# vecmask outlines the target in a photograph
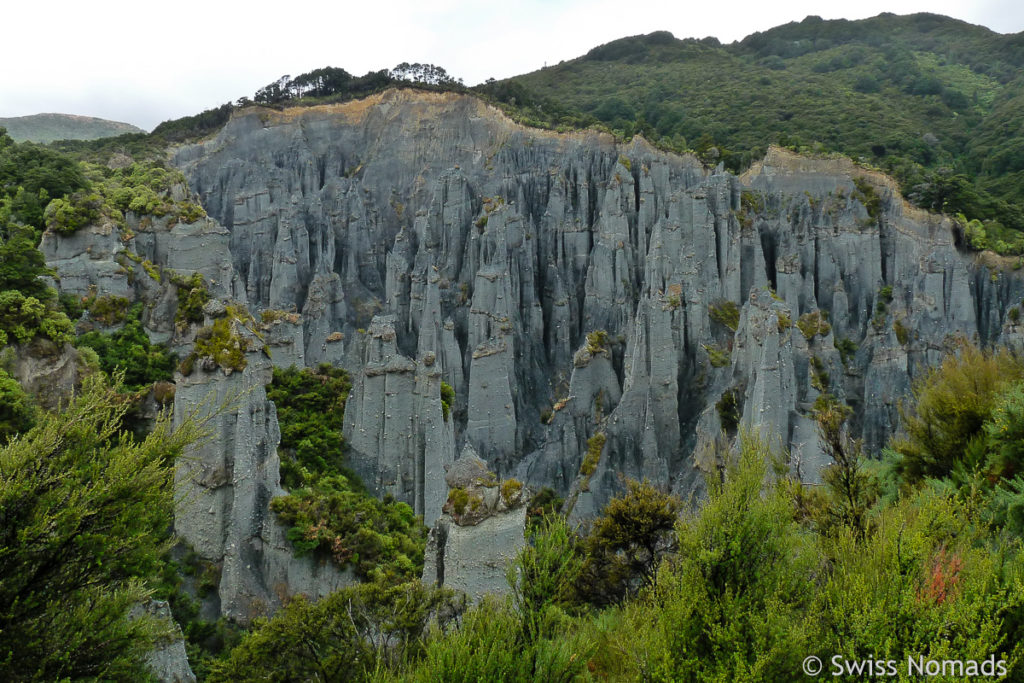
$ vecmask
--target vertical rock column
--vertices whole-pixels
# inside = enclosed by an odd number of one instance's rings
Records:
[[[204,370],[201,362],[189,377],[178,375],[173,416],[177,424],[193,413],[206,419],[210,437],[188,450],[179,461],[175,474],[175,532],[205,559],[221,566],[218,594],[221,614],[245,624],[257,616],[270,615],[291,596],[300,593],[320,597],[352,580],[329,563],[307,557],[295,558],[284,530],[268,507],[271,498],[287,493],[280,486],[277,447],[280,436],[274,404],[267,400],[264,388],[270,379],[270,364],[260,353],[249,353],[245,370],[225,375],[219,368]]]
[[[443,480],[444,465],[454,460],[454,434],[452,422],[444,419],[440,396],[442,369],[436,352],[424,350],[424,358],[417,362],[399,353],[396,344],[395,316],[375,316],[363,340],[362,368],[353,379],[353,387],[346,405],[344,435],[349,445],[352,465],[367,487],[379,497],[389,494],[411,506],[430,526],[439,515],[444,501]]]

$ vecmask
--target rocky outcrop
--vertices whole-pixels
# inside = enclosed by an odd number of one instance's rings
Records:
[[[62,402],[66,402],[80,386],[83,378],[95,370],[86,366],[85,362],[77,350],[69,344],[58,345],[46,338],[39,336],[30,342],[12,347],[4,351],[4,363],[9,374],[43,407],[50,410],[56,409]]]
[[[199,327],[174,321],[178,292],[171,273],[200,273],[215,297],[206,315],[223,315],[228,301],[255,313],[245,369],[228,372],[205,360],[176,382],[175,419],[197,410],[210,417],[211,437],[183,459],[178,472],[176,531],[221,573],[215,612],[245,621],[271,612],[293,593],[320,595],[353,579],[310,558],[296,558],[267,504],[279,493],[276,414],[264,391],[272,366],[338,364],[353,374],[344,427],[352,465],[373,492],[405,501],[432,526],[426,576],[475,593],[505,587],[504,564],[522,541],[525,507],[500,510],[492,485],[479,490],[482,509],[445,512],[456,453],[467,446],[501,479],[516,476],[535,490],[548,486],[570,499],[574,521],[592,517],[632,477],[697,498],[723,465],[730,437],[742,429],[757,430],[791,454],[790,469],[807,481],[818,481],[824,460],[810,414],[817,396],[826,391],[853,406],[852,432],[876,452],[897,426],[897,405],[918,375],[938,360],[953,334],[1024,349],[1024,331],[1010,311],[1024,301],[1024,280],[1006,259],[961,251],[952,222],[907,206],[890,179],[841,159],[807,159],[776,148],[740,177],[650,147],[639,136],[626,145],[595,131],[563,134],[520,127],[491,106],[466,95],[394,90],[360,101],[303,108],[241,110],[216,136],[173,152],[190,188],[210,216],[190,224],[127,214],[125,226],[95,225],[69,236],[46,233],[41,244],[62,292],[143,301],[143,321],[150,336],[187,356]],[[19,367],[13,374],[38,386],[65,387],[77,381],[75,365],[57,349],[43,365]],[[454,400],[441,400],[442,381],[454,387]]]
[[[345,411],[345,432],[351,466],[369,489],[381,497],[389,494],[410,504],[430,524],[439,516],[447,493],[444,484],[444,467],[454,460],[454,433],[451,417],[445,415],[441,400],[442,362],[434,351],[426,348],[415,361],[398,353],[394,316],[376,316],[362,339],[362,369],[356,373]]]
[[[195,683],[197,679],[189,664],[185,647],[185,641],[180,627],[173,620],[170,608],[167,601],[151,600],[145,604],[136,606],[131,612],[129,618],[137,618],[145,614],[152,616],[170,625],[172,635],[157,642],[146,655],[145,664],[151,675],[160,683]]]
[[[179,349],[184,347],[182,340],[174,340],[177,291],[171,275],[201,274],[205,285],[214,296],[237,298],[239,286],[231,264],[228,232],[215,221],[204,217],[193,223],[181,223],[170,217],[140,216],[128,211],[123,226],[109,221],[89,225],[71,234],[45,231],[40,246],[48,264],[55,272],[55,280],[61,293],[83,297],[116,297],[146,304],[141,319],[154,342],[176,342]],[[187,189],[176,185],[171,191],[172,199],[185,199]]]
[[[468,443],[459,458],[447,467],[443,479],[449,491],[442,515],[437,519],[429,533],[424,562],[423,580],[464,592],[472,599],[478,600],[485,594],[502,594],[510,591],[506,573],[510,563],[525,545],[525,530],[528,493],[517,480],[499,481]]]
[[[230,261],[253,309],[293,309],[302,316],[304,360],[309,365],[331,356],[356,374],[344,431],[364,477],[378,493],[390,492],[432,520],[437,510],[436,473],[457,446],[468,442],[502,477],[514,473],[533,486],[579,491],[575,509],[593,513],[621,488],[622,477],[645,478],[685,494],[698,494],[715,461],[700,456],[724,438],[718,408],[727,393],[734,400],[738,426],[762,429],[795,454],[791,466],[812,482],[824,464],[808,414],[818,392],[829,391],[855,407],[852,430],[876,451],[896,426],[898,402],[920,372],[938,359],[949,335],[961,334],[985,343],[1020,343],[1006,312],[1024,298],[1024,281],[998,260],[959,251],[951,221],[908,207],[887,178],[838,159],[806,159],[776,148],[742,177],[704,168],[696,159],[659,152],[638,138],[626,145],[592,131],[562,135],[518,126],[479,100],[461,94],[391,91],[362,101],[287,110],[244,109],[213,139],[179,149],[174,157],[209,213],[230,234]],[[442,378],[456,389],[451,428],[440,417],[434,389]],[[584,486],[580,469],[591,437],[599,430],[606,440]],[[580,353],[590,333],[602,331],[607,341],[600,354]],[[815,314],[830,330],[806,336],[796,324]],[[719,315],[728,304],[738,312],[735,321]]]
[[[246,354],[247,363],[243,371],[226,373],[216,366],[207,371],[199,365],[188,377],[178,374],[174,405],[175,422],[179,422],[191,414],[205,421],[211,436],[181,456],[175,475],[176,506],[175,531],[200,557],[221,567],[218,589],[219,613],[245,624],[258,616],[272,614],[288,598],[299,593],[317,598],[354,581],[349,573],[340,572],[332,564],[309,557],[295,557],[284,528],[269,509],[270,499],[286,493],[279,484],[279,460],[276,449],[280,436],[275,407],[267,400],[264,388],[270,379],[270,362],[259,352]]]
[[[442,516],[431,531],[428,539],[423,580],[462,592],[476,601],[486,594],[507,594],[510,590],[507,578],[507,570],[510,563],[525,544],[524,535],[527,507],[521,506],[509,512],[489,517],[474,526],[461,526],[452,522],[449,516]]]

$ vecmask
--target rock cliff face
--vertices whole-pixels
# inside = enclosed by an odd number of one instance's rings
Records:
[[[1020,345],[1022,332],[1006,315],[1024,296],[1024,282],[1006,264],[957,251],[951,222],[906,206],[888,179],[843,161],[803,159],[777,149],[742,177],[705,170],[695,159],[658,152],[638,139],[626,146],[596,133],[559,134],[520,127],[477,99],[461,95],[394,91],[362,101],[305,108],[243,111],[210,141],[178,149],[175,159],[210,215],[223,228],[235,296],[257,311],[269,307],[300,312],[302,326],[287,339],[303,362],[337,361],[355,373],[344,430],[357,468],[372,488],[410,503],[432,523],[441,512],[443,467],[468,442],[500,477],[516,475],[534,487],[577,492],[575,515],[595,513],[621,486],[621,477],[647,478],[684,494],[701,492],[704,475],[714,474],[722,428],[756,427],[793,450],[792,466],[813,481],[824,463],[808,413],[818,393],[829,390],[855,407],[854,431],[876,450],[896,426],[896,406],[916,375],[938,359],[951,334]],[[599,431],[606,438],[586,480],[580,474],[589,439]],[[450,422],[441,416],[440,381],[456,387]],[[587,334],[604,331],[596,347]]]
[[[279,460],[276,450],[280,435],[274,404],[268,401],[263,387],[270,382],[270,363],[258,353],[249,353],[244,370],[226,375],[219,369],[194,371],[187,378],[178,374],[174,405],[176,422],[192,412],[208,420],[209,438],[185,452],[174,475],[178,500],[175,513],[175,532],[202,558],[220,566],[216,613],[247,624],[254,617],[272,614],[290,597],[300,592],[316,599],[353,581],[349,574],[338,571],[332,564],[309,557],[295,557],[284,528],[269,509],[269,500],[286,492],[280,487]]]
[[[271,363],[260,349],[264,346],[279,365],[303,364],[304,354],[300,315],[286,314],[265,327],[263,339],[244,329],[251,351],[245,354],[245,368],[236,372],[223,370],[210,361],[199,361],[188,375],[175,376],[174,419],[179,422],[191,414],[207,422],[208,438],[190,450],[179,460],[175,482],[175,533],[205,561],[217,568],[217,594],[203,601],[204,616],[212,620],[223,615],[245,624],[255,617],[272,614],[286,599],[300,593],[316,598],[354,581],[350,572],[340,572],[332,564],[309,557],[295,557],[285,530],[268,507],[272,498],[286,493],[281,487],[276,448],[281,438],[274,405],[266,399],[265,386],[271,381]],[[178,292],[167,271],[182,275],[201,274],[213,298],[204,308],[207,326],[226,313],[226,301],[244,311],[246,293],[232,266],[229,231],[213,219],[204,218],[190,224],[176,224],[166,219],[143,219],[128,213],[126,231],[111,225],[92,225],[70,236],[46,233],[41,246],[63,292],[82,296],[119,297],[144,304],[141,318],[152,341],[167,342],[184,357],[191,351],[200,325],[175,322]],[[38,391],[42,397],[57,390],[65,398],[76,381],[76,356],[69,347],[64,353],[37,353],[16,359],[15,373],[29,388],[45,384]],[[177,188],[180,200],[186,188]]]
[[[937,361],[953,335],[1024,349],[1019,312],[1024,286],[1015,262],[959,251],[952,223],[904,204],[890,179],[842,160],[801,158],[776,148],[742,177],[705,169],[696,159],[658,152],[639,139],[624,145],[598,133],[559,134],[520,127],[481,101],[464,95],[392,91],[362,101],[308,108],[243,110],[209,141],[176,149],[174,159],[199,197],[209,216],[189,225],[127,216],[127,230],[96,224],[68,237],[47,233],[41,245],[64,293],[121,297],[145,303],[142,320],[151,337],[187,355],[199,326],[176,324],[177,291],[163,269],[202,274],[213,295],[206,322],[224,314],[229,300],[255,314],[274,308],[260,334],[247,352],[245,369],[229,373],[201,361],[189,376],[177,376],[174,414],[208,413],[228,397],[232,406],[211,419],[211,438],[184,458],[177,479],[177,533],[220,570],[218,591],[203,613],[247,620],[273,611],[293,593],[321,595],[353,579],[309,558],[297,559],[267,503],[280,492],[276,410],[264,394],[271,365],[334,363],[351,370],[353,382],[344,427],[353,466],[372,491],[408,502],[432,526],[427,577],[476,591],[503,586],[502,560],[522,539],[523,505],[479,520],[451,510],[457,452],[477,453],[498,481],[515,476],[535,491],[548,485],[567,498],[577,521],[596,514],[628,478],[646,478],[685,496],[702,494],[706,476],[718,477],[729,438],[741,429],[758,430],[791,453],[790,469],[814,482],[825,464],[809,413],[818,395],[828,391],[854,406],[853,432],[875,451],[896,428],[898,402],[921,372]],[[17,367],[18,377],[60,387],[78,381],[73,357],[53,351],[50,365]],[[489,512],[497,495],[492,483],[479,492]],[[442,382],[456,389],[442,401]]]

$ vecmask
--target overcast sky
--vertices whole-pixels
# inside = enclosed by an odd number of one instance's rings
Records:
[[[859,20],[886,11],[902,14],[926,11],[951,16],[1009,34],[1024,31],[1024,4],[1017,0],[868,0],[824,6],[819,0],[692,2],[676,0],[506,0],[500,3],[459,0],[398,1],[250,0],[244,3],[192,0],[157,3],[115,0],[20,2],[4,7],[0,51],[0,118],[57,111],[129,122],[149,130],[161,121],[195,113],[244,96],[284,74],[296,75],[323,66],[338,66],[356,75],[406,62],[436,63],[471,86],[490,77],[507,77],[580,56],[593,47],[624,36],[668,29],[678,38],[714,36],[726,43],[808,15]]]

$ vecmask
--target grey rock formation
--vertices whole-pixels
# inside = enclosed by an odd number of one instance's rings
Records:
[[[487,593],[502,594],[510,590],[506,572],[511,561],[525,545],[526,503],[531,493],[516,480],[501,482],[468,442],[459,458],[445,468],[444,479],[449,494],[441,515],[430,530],[425,552],[423,580],[465,592],[472,599],[477,600]]]
[[[201,558],[221,565],[218,593],[221,614],[246,624],[257,616],[272,614],[288,598],[299,593],[317,598],[354,581],[349,573],[340,572],[332,564],[309,557],[295,557],[284,528],[269,509],[270,499],[285,493],[279,482],[279,460],[276,449],[280,436],[275,407],[266,398],[264,387],[269,382],[270,364],[260,353],[249,353],[244,370],[226,375],[218,368],[209,373],[197,368],[188,378],[178,374],[174,405],[176,422],[193,413],[207,421],[212,436],[182,456],[175,474],[176,497],[175,532],[192,546]]]
[[[77,350],[69,344],[59,347],[48,339],[39,337],[29,343],[13,347],[13,354],[6,358],[7,371],[40,405],[47,409],[56,409],[60,402],[67,400],[81,384],[81,379],[92,371],[84,366],[83,361]]]
[[[426,552],[423,580],[466,593],[472,599],[477,600],[486,594],[507,594],[510,590],[506,573],[510,563],[525,544],[524,533],[527,509],[525,505],[506,512],[491,516],[472,526],[461,526],[454,523],[448,515],[442,516],[430,532]]]
[[[362,369],[356,373],[345,410],[345,434],[349,445],[352,467],[370,490],[381,496],[388,494],[408,503],[430,524],[439,516],[447,493],[444,481],[445,466],[454,460],[454,434],[452,420],[444,418],[440,395],[442,370],[440,361],[434,352],[424,350],[418,362],[398,353],[395,316],[376,316],[362,339]]]
[[[181,629],[173,620],[169,604],[164,601],[152,600],[145,604],[136,606],[130,614],[130,618],[137,618],[143,614],[151,615],[170,624],[173,634],[169,639],[158,642],[146,657],[146,667],[159,683],[195,683],[197,679],[188,662],[184,639]]]
[[[504,586],[503,562],[522,539],[522,507],[460,526],[443,513],[454,455],[467,445],[498,474],[571,496],[575,520],[596,514],[629,478],[643,479],[699,499],[729,445],[718,407],[727,396],[736,403],[735,427],[757,430],[792,453],[791,469],[816,482],[825,463],[809,411],[824,390],[853,406],[852,432],[876,452],[897,426],[897,405],[916,377],[940,358],[952,335],[1024,349],[1024,329],[1007,314],[1024,299],[1024,280],[1007,259],[959,250],[954,224],[906,205],[891,180],[843,160],[803,158],[776,148],[741,177],[703,167],[698,160],[657,151],[638,137],[627,145],[595,132],[560,134],[518,126],[497,110],[467,95],[395,90],[360,101],[280,111],[243,109],[213,138],[176,149],[174,158],[210,216],[188,225],[128,216],[129,232],[96,225],[70,237],[46,234],[42,246],[64,292],[121,296],[147,304],[143,322],[153,338],[187,353],[196,331],[175,326],[176,290],[164,279],[155,281],[141,262],[204,276],[218,300],[242,302],[261,319],[261,339],[243,371],[226,374],[214,366],[178,378],[174,414],[211,410],[229,395],[236,405],[211,418],[212,437],[181,463],[176,529],[204,558],[221,566],[220,612],[244,621],[272,611],[293,593],[320,595],[352,578],[308,558],[296,559],[267,505],[279,489],[276,415],[264,392],[271,366],[337,364],[353,373],[344,429],[354,467],[372,491],[407,502],[434,527],[426,575],[475,591]],[[19,374],[72,382],[68,364]],[[583,467],[589,439],[599,432],[606,437],[596,462]],[[446,419],[440,396],[442,380],[457,394]],[[488,514],[497,493],[481,491]],[[738,319],[720,314],[732,304]]]
[[[190,341],[175,338],[175,315],[177,304],[177,288],[170,282],[169,273],[185,275],[201,274],[211,293],[221,297],[232,297],[239,287],[232,268],[227,231],[214,220],[202,218],[192,224],[176,223],[169,218],[140,217],[130,212],[126,215],[126,229],[122,230],[109,222],[88,226],[70,235],[46,231],[40,245],[48,265],[55,270],[60,292],[81,296],[109,296],[144,302],[142,321],[154,343],[171,342],[176,351],[186,351]],[[176,195],[184,195],[185,188],[173,188]]]
[[[728,390],[741,397],[743,427],[757,427],[791,449],[804,479],[815,481],[823,461],[807,412],[821,388],[843,398],[856,409],[852,429],[875,452],[897,425],[897,403],[919,373],[938,359],[949,335],[962,334],[988,344],[1020,338],[1005,313],[1024,296],[1023,280],[995,259],[959,252],[951,222],[906,206],[891,180],[842,160],[801,158],[776,148],[742,177],[704,169],[696,159],[657,152],[638,138],[626,146],[596,133],[557,134],[517,126],[492,107],[465,95],[390,91],[367,100],[278,112],[242,110],[216,137],[178,150],[175,159],[210,214],[230,233],[230,260],[252,306],[291,309],[302,314],[306,364],[325,358],[328,333],[343,334],[335,358],[357,374],[344,428],[362,474],[378,493],[391,492],[434,520],[439,496],[433,477],[460,444],[469,442],[500,475],[518,474],[534,487],[552,486],[564,495],[577,486],[586,441],[600,427],[608,440],[577,509],[595,512],[621,487],[622,477],[646,478],[684,494],[698,494],[715,463],[696,457],[722,438],[715,405]],[[808,339],[793,327],[779,331],[780,312],[794,322],[814,311],[830,318],[831,331]],[[433,391],[440,378],[456,387],[452,429],[439,421]],[[710,310],[728,300],[742,310],[734,331],[711,319]],[[596,329],[608,332],[607,352],[589,359],[577,353]],[[730,355],[720,368],[709,364],[708,346]],[[869,215],[866,191],[879,197],[882,210]],[[877,313],[885,286],[893,287],[893,300]],[[837,345],[858,348],[843,361]]]

